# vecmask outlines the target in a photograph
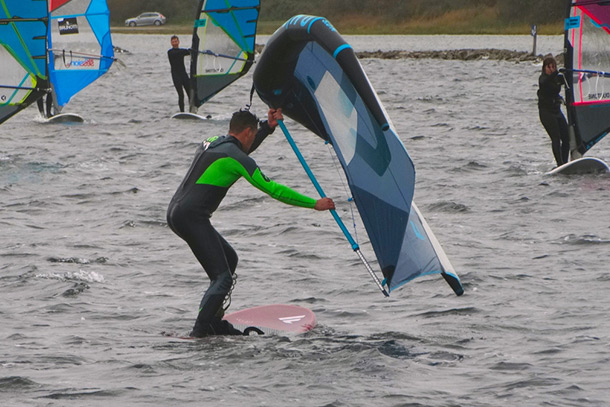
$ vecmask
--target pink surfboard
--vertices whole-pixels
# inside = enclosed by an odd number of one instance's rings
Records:
[[[256,328],[266,334],[304,333],[313,329],[316,324],[315,314],[311,310],[295,305],[288,305],[276,304],[254,307],[238,311],[225,315],[224,319],[230,322],[238,329],[248,332],[251,331],[258,332],[254,329],[247,328]]]

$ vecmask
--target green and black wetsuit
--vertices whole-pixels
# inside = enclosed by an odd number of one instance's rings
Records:
[[[239,178],[243,177],[254,186],[277,200],[289,204],[313,209],[316,203],[315,199],[302,195],[287,187],[271,180],[263,174],[256,163],[248,154],[253,152],[273,130],[265,121],[261,126],[250,150],[247,155],[242,149],[241,142],[230,135],[210,138],[199,146],[190,169],[170,202],[167,214],[168,223],[171,229],[187,243],[211,280],[209,287],[203,296],[192,336],[202,336],[216,333],[215,325],[222,314],[222,304],[232,285],[232,276],[239,260],[235,251],[210,223],[210,218],[230,188]]]

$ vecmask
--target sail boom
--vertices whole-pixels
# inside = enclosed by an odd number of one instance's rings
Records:
[[[8,89],[25,90],[42,90],[41,88],[27,87],[19,86],[1,85],[0,84],[0,88]]]
[[[249,60],[242,58],[236,57],[228,55],[215,53],[213,51],[209,50],[205,50],[201,51],[197,51],[201,54],[206,55],[210,55],[215,57],[224,58],[230,59],[238,61],[242,61],[246,62]]]

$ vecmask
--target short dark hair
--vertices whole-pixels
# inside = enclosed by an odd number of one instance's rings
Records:
[[[176,35],[171,35],[173,36],[169,39],[172,40],[175,38],[175,39],[179,39],[180,38]]]
[[[247,128],[252,128],[257,129],[258,127],[259,121],[256,115],[247,110],[242,109],[242,110],[233,113],[229,126],[229,131],[232,133],[239,133]]]

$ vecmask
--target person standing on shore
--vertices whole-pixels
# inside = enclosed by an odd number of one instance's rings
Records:
[[[180,112],[184,112],[184,97],[183,88],[185,90],[190,103],[190,80],[185,68],[184,62],[184,58],[190,55],[190,49],[180,48],[180,42],[178,36],[174,35],[171,38],[171,46],[173,47],[168,50],[168,58],[170,63],[172,79],[175,88],[178,94],[178,100]]]
[[[556,61],[552,56],[548,56],[543,60],[542,72],[539,78],[538,103],[540,121],[543,125],[551,140],[553,154],[558,167],[569,161],[569,152],[570,150],[568,124],[561,110],[561,105],[563,100],[560,94],[563,77],[557,70],[557,65]]]

